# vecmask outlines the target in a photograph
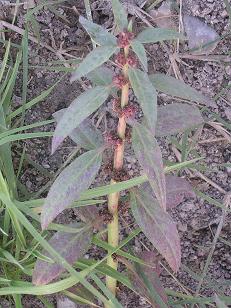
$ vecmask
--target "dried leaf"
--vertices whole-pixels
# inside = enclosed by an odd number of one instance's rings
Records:
[[[133,147],[136,156],[141,166],[144,170],[155,195],[163,209],[166,209],[166,188],[164,170],[162,158],[161,151],[156,140],[152,135],[148,129],[140,124],[133,127],[132,142]]]
[[[82,94],[76,99],[71,103],[57,125],[53,136],[52,143],[52,153],[54,153],[57,148],[70,133],[77,127],[91,114],[102,105],[109,95],[109,89],[103,86],[99,86],[88,90]]]
[[[183,82],[182,81],[170,76],[164,75],[166,74],[156,73],[158,74],[153,74],[149,76],[150,79],[157,91],[159,91],[169,95],[200,103],[205,104],[210,103],[210,99],[206,97],[196,90]]]
[[[119,0],[112,0],[112,8],[114,16],[115,22],[116,25],[119,31],[123,31],[123,30],[127,29],[128,24],[127,15],[126,11],[123,6],[120,2]]]
[[[147,73],[148,70],[148,64],[146,52],[144,47],[142,43],[141,43],[137,40],[133,40],[131,44],[131,46],[133,50],[137,56],[144,68]]]
[[[102,159],[102,154],[95,150],[87,152],[75,159],[71,164],[66,167],[56,179],[50,189],[47,197],[43,206],[41,216],[41,223],[42,229],[45,229],[57,216],[60,213],[78,199],[81,193],[87,189],[93,181],[100,168]]]
[[[184,40],[185,38],[182,34],[178,32],[171,29],[155,28],[147,28],[140,33],[138,35],[136,38],[138,40],[142,43],[154,43],[161,42],[167,40],[173,40],[180,39]]]
[[[181,262],[181,251],[179,235],[178,234],[175,223],[172,220],[169,214],[164,211],[159,205],[156,199],[154,199],[152,195],[147,193],[141,185],[141,188],[136,190],[131,193],[131,209],[136,221],[144,233],[154,246],[159,252],[166,260],[174,272],[179,269]]]
[[[116,45],[116,37],[110,33],[101,26],[90,21],[82,16],[80,16],[79,19],[79,21],[88,33],[93,41],[97,44],[102,46],[107,45]]]
[[[211,52],[216,48],[219,40],[219,36],[216,32],[216,31],[196,17],[185,15],[183,18],[184,25],[185,31],[187,35],[188,43],[189,48],[191,53],[199,55],[212,53]],[[208,45],[204,47],[203,48],[204,45]],[[191,50],[191,49],[197,49],[195,50]]]
[[[157,111],[158,113],[156,129],[156,136],[160,137],[167,136],[179,133],[184,131],[187,129],[191,129],[195,128],[204,123],[204,121],[200,113],[199,109],[195,106],[186,104],[179,103],[169,104],[170,105],[162,106],[158,107]]]
[[[176,24],[174,22],[173,15],[171,11],[171,2],[167,1],[165,2],[163,2],[159,8],[150,10],[149,13],[153,18],[153,20],[158,27],[162,28],[171,29],[175,29],[176,31],[177,27]]]
[[[84,59],[79,65],[74,73],[72,74],[71,81],[72,82],[86,75],[104,63],[115,53],[118,48],[117,46],[101,46],[103,47],[98,47],[92,50]]]
[[[157,116],[157,95],[156,91],[151,82],[148,75],[144,72],[138,69],[134,69],[130,68],[128,72],[129,79],[133,90],[140,104],[145,117],[147,119],[148,125],[152,132],[154,133],[156,124]]]
[[[77,230],[79,226],[78,222],[74,224],[68,225],[69,227],[76,228],[76,233],[56,232],[51,238],[48,242],[68,263],[72,264],[84,255],[90,246],[91,240],[93,234],[92,229],[88,226],[84,228],[82,226],[81,230]],[[50,263],[40,260],[36,260],[35,267],[33,273],[32,280],[33,284],[38,285],[43,285],[48,283],[58,277],[61,273],[65,271],[64,267],[58,263]],[[52,257],[44,250],[43,254],[48,257],[52,259]]]
[[[102,134],[101,133],[90,121],[89,119],[85,119],[82,123],[69,134],[69,136],[75,143],[79,145],[83,148],[89,150],[95,149],[101,147],[104,143]],[[64,108],[54,113],[53,116],[57,122],[57,123],[60,121],[66,110],[66,108]]]

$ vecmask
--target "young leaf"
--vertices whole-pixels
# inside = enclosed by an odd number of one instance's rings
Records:
[[[165,40],[185,39],[185,37],[180,33],[174,30],[161,28],[146,28],[141,33],[140,32],[136,38],[138,40],[142,43],[152,43],[161,42]]]
[[[147,74],[138,69],[129,68],[128,73],[129,79],[134,92],[141,106],[143,112],[148,122],[149,127],[152,131],[153,133],[155,130],[156,123],[157,117],[157,95],[156,91],[151,82]]]
[[[76,229],[76,233],[56,232],[51,238],[48,242],[69,264],[72,264],[82,257],[88,249],[90,245],[91,240],[93,233],[91,228],[88,226],[79,231]],[[46,262],[42,260],[36,260],[35,267],[33,273],[32,280],[33,284],[38,285],[43,285],[48,283],[58,277],[61,273],[65,271],[65,268],[58,263]],[[73,228],[78,227],[79,223],[75,223],[75,224],[68,225]],[[43,254],[47,257],[52,258],[48,252],[44,251]]]
[[[142,43],[139,43],[141,42],[137,40],[133,40],[131,44],[131,46],[133,50],[137,56],[144,68],[147,73],[148,70],[148,66],[146,52],[144,47]]]
[[[174,272],[179,269],[181,261],[181,254],[180,241],[176,226],[169,215],[159,206],[157,200],[153,198],[153,196],[147,193],[142,187],[131,193],[131,206],[132,212],[138,224],[144,233],[154,246],[159,252],[166,260]]]
[[[112,0],[112,8],[116,25],[117,25],[119,31],[123,31],[123,30],[127,29],[128,24],[127,15],[127,14],[123,6],[120,2],[119,0]]]
[[[157,73],[155,74],[151,74],[149,77],[152,83],[157,90],[166,94],[177,97],[192,101],[198,102],[199,103],[206,104],[210,102],[210,99],[206,97],[196,90],[183,82],[182,81],[170,76],[164,75],[166,74]]]
[[[72,74],[71,81],[72,82],[86,75],[101,65],[105,62],[115,53],[118,48],[119,47],[113,46],[101,46],[103,47],[98,47],[92,50],[84,59],[79,65],[74,73]]]
[[[175,207],[181,203],[185,198],[193,198],[197,197],[193,190],[192,187],[186,179],[175,176],[170,175],[166,175],[166,193],[167,197],[166,204],[167,209],[170,209]]]
[[[80,194],[88,188],[93,181],[101,165],[102,157],[101,153],[97,150],[93,150],[85,153],[76,159],[68,166],[62,171],[55,181],[51,187],[42,209],[41,218],[41,224],[43,230],[54,220],[54,218],[72,203],[79,198]]]
[[[82,16],[80,16],[79,19],[79,21],[88,33],[93,41],[97,44],[102,46],[107,45],[107,46],[112,45],[116,46],[116,37],[110,33],[101,26],[90,21]]]
[[[63,141],[75,128],[79,126],[79,124],[97,109],[102,105],[109,95],[109,89],[103,86],[99,86],[88,90],[82,94],[76,99],[72,102],[70,106],[66,110],[66,111],[57,125],[54,134],[52,142],[52,153],[54,153],[57,148]]]
[[[89,150],[95,149],[101,147],[103,144],[103,137],[100,131],[96,129],[90,121],[89,119],[85,119],[82,123],[69,134],[69,136],[75,143],[79,145],[83,148]],[[64,108],[54,113],[53,116],[57,122],[57,123],[60,121],[66,110],[66,108]]]
[[[160,137],[172,135],[177,133],[182,132],[187,129],[192,129],[201,125],[204,121],[201,115],[199,110],[196,106],[180,103],[171,104],[164,106],[158,107],[157,112],[158,113],[156,129],[156,136]]]
[[[148,178],[150,184],[161,206],[166,210],[166,188],[164,170],[161,152],[156,140],[152,135],[148,129],[140,124],[138,124],[133,127],[132,142],[133,147],[136,156],[141,166],[144,170]]]

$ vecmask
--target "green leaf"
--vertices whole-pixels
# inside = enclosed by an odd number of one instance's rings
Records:
[[[170,29],[158,28],[146,28],[141,33],[140,32],[136,38],[138,40],[142,43],[152,43],[161,42],[165,40],[186,39],[185,38],[181,33]]]
[[[133,127],[132,142],[133,148],[136,156],[147,177],[155,195],[163,209],[166,209],[166,187],[164,171],[163,163],[162,158],[161,151],[156,140],[152,135],[148,129],[140,124],[138,124]]]
[[[76,99],[72,102],[70,106],[66,110],[66,111],[62,117],[55,130],[54,135],[52,142],[52,153],[54,153],[57,148],[70,133],[77,127],[90,115],[102,105],[109,95],[109,90],[107,87],[99,86],[88,90],[82,94]]]
[[[181,252],[179,235],[178,234],[175,223],[172,220],[169,214],[164,211],[158,204],[157,200],[151,195],[145,191],[145,185],[131,193],[131,206],[132,212],[138,224],[144,233],[154,246],[159,252],[166,260],[174,272],[179,269],[181,261]]]
[[[123,31],[123,30],[127,29],[128,24],[127,15],[127,14],[123,6],[120,2],[119,0],[112,0],[112,8],[114,16],[116,26],[117,26],[119,31]]]
[[[117,44],[116,37],[110,33],[101,26],[94,23],[87,19],[82,16],[80,16],[79,19],[79,21],[88,33],[93,41],[97,44],[102,46],[105,45],[113,45],[115,46]]]
[[[69,134],[69,136],[75,143],[79,145],[83,148],[89,150],[95,149],[101,147],[104,143],[102,134],[101,133],[90,121],[89,119],[85,119],[82,123]],[[66,108],[64,108],[54,113],[53,116],[56,120],[58,124],[62,117],[66,110]]]
[[[158,107],[157,110],[158,115],[157,119],[156,132],[156,136],[160,137],[173,135],[186,130],[187,129],[192,129],[197,127],[204,123],[204,121],[199,110],[196,106],[190,105],[183,103],[174,103],[164,106]]]
[[[151,82],[149,79],[148,75],[140,70],[139,69],[129,68],[128,73],[129,79],[133,90],[140,104],[145,117],[147,119],[148,125],[152,132],[154,133],[157,119],[157,95],[156,91]]]
[[[169,95],[181,98],[188,100],[197,102],[202,104],[206,104],[210,102],[211,100],[193,88],[183,82],[182,81],[170,76],[164,75],[166,74],[157,73],[149,76],[150,79],[155,88],[159,91]]]
[[[147,70],[148,72],[148,63],[145,49],[143,45],[140,41],[136,40],[133,40],[131,44],[131,46],[133,50],[137,56],[143,66],[146,72]]]
[[[95,86],[107,86],[111,84],[112,84],[114,74],[112,70],[105,66],[102,66],[97,68],[91,72],[86,76]]]
[[[101,46],[103,47],[98,47],[92,50],[84,59],[79,65],[74,73],[72,74],[71,81],[72,82],[86,75],[104,63],[115,53],[118,48],[119,47],[113,46]]]
[[[48,242],[68,263],[72,265],[75,262],[85,254],[89,247],[93,233],[91,228],[88,226],[84,228],[83,227],[82,231],[74,233],[58,232],[55,233]],[[61,273],[65,271],[64,267],[58,263],[49,263],[42,260],[37,260],[34,269],[32,279],[33,284],[38,285],[43,285],[48,283],[58,277]],[[49,258],[52,258],[50,254],[44,251],[43,250],[43,255]],[[73,228],[78,226],[80,224],[76,223],[74,224],[68,225]]]
[[[57,215],[79,198],[81,193],[87,189],[93,181],[101,165],[102,157],[101,153],[97,150],[93,150],[85,153],[76,159],[67,167],[63,170],[52,185],[44,204],[41,215],[41,225],[43,230],[48,227],[49,223],[51,223]]]

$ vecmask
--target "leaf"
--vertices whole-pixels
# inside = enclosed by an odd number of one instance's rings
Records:
[[[214,296],[217,307],[218,308],[228,308],[228,307],[217,295],[216,293]]]
[[[128,275],[133,287],[137,293],[148,300],[152,305],[152,307],[158,308],[160,307],[167,308],[167,300],[168,300],[163,287],[162,286],[159,278],[155,271],[153,270],[149,267],[143,266],[137,263],[133,267],[129,262],[125,261],[121,261],[124,263],[128,270]]]
[[[79,19],[80,24],[83,26],[90,36],[93,41],[97,44],[102,46],[107,45],[116,45],[116,37],[110,33],[101,26],[90,21],[82,16],[80,16]]]
[[[179,103],[170,104],[165,106],[158,107],[157,111],[158,115],[156,129],[156,136],[160,137],[167,136],[179,133],[184,131],[187,129],[191,129],[195,128],[204,123],[204,121],[199,110],[196,106],[185,104]]]
[[[210,99],[206,97],[196,90],[183,82],[180,80],[178,80],[173,77],[165,75],[166,74],[156,73],[158,74],[153,74],[149,76],[149,77],[155,88],[159,91],[169,95],[200,103],[205,104],[206,104],[210,103]]]
[[[99,86],[88,90],[82,94],[70,104],[66,111],[57,125],[54,134],[52,141],[52,153],[54,153],[57,148],[70,133],[77,127],[91,114],[102,105],[109,95],[109,89],[103,86]]]
[[[141,43],[137,40],[133,40],[131,44],[131,46],[133,50],[139,59],[144,68],[147,73],[148,70],[148,63],[145,49],[142,43]]]
[[[67,262],[71,265],[84,255],[90,246],[91,240],[93,234],[92,229],[88,226],[79,231],[76,228],[76,233],[56,232],[51,238],[48,242]],[[42,260],[37,260],[34,269],[32,279],[33,284],[38,285],[42,285],[47,284],[51,281],[58,277],[65,269],[61,264],[57,263],[49,263]],[[43,255],[49,258],[52,258],[49,252],[43,251]],[[68,225],[73,228],[80,225],[76,223],[73,224]]]
[[[86,75],[104,63],[115,53],[118,48],[117,46],[101,46],[103,47],[98,47],[92,50],[84,59],[79,65],[74,73],[72,74],[71,81],[72,82]]]
[[[112,8],[114,16],[115,22],[115,23],[117,26],[119,31],[123,31],[123,30],[127,29],[128,24],[127,15],[127,14],[123,6],[120,2],[119,0],[112,0]]]
[[[47,228],[49,224],[54,220],[56,216],[69,206],[76,200],[80,197],[80,194],[88,188],[93,181],[101,165],[102,157],[101,153],[95,149],[91,151],[87,152],[77,158],[60,173],[51,187],[42,209],[41,218],[41,223],[42,229]]]
[[[161,151],[156,140],[152,135],[148,129],[140,124],[133,127],[132,142],[133,148],[136,156],[141,166],[144,170],[148,178],[150,184],[161,206],[166,210],[166,187],[164,171],[163,163],[162,158]]]
[[[75,143],[79,145],[83,148],[89,150],[95,149],[101,147],[104,143],[102,134],[101,133],[89,120],[90,119],[85,119],[82,123],[69,134],[69,136]],[[53,116],[57,122],[57,123],[60,121],[66,110],[66,108],[64,108],[54,113]]]
[[[147,119],[149,128],[153,131],[154,133],[156,124],[157,118],[157,95],[156,91],[151,82],[149,79],[148,75],[140,70],[136,69],[129,68],[128,73],[129,79],[134,92],[140,104],[145,117]]]
[[[193,190],[192,187],[186,179],[175,176],[170,175],[166,175],[166,193],[167,197],[166,204],[167,209],[170,209],[175,207],[181,203],[186,198],[193,198],[197,197]]]
[[[178,234],[175,223],[172,220],[169,214],[164,211],[158,204],[157,200],[153,198],[151,194],[146,193],[142,187],[131,193],[131,209],[136,221],[144,233],[154,246],[159,252],[166,260],[174,272],[179,269],[181,261],[181,252],[179,235]]]
[[[154,21],[157,26],[157,27],[162,28],[173,29],[177,29],[176,23],[174,21],[174,14],[172,14],[172,10],[171,9],[172,3],[168,1],[164,1],[158,9],[153,9],[149,11],[149,14],[153,17]]]
[[[189,52],[198,55],[211,53],[216,47],[219,41],[219,36],[216,31],[196,17],[185,15],[183,18],[184,25],[185,31],[187,35],[189,49],[196,49],[191,51]],[[208,46],[203,46],[206,45]]]
[[[86,76],[94,85],[99,86],[107,86],[111,84],[112,84],[114,74],[112,70],[105,66],[102,66],[97,68],[91,72]]]
[[[169,40],[184,39],[186,38],[180,33],[176,31],[171,29],[157,28],[147,28],[140,32],[136,38],[138,40],[142,43],[154,43],[161,42],[165,40]]]

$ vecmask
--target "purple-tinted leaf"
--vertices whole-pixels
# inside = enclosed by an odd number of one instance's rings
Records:
[[[141,166],[144,170],[148,178],[150,184],[161,206],[166,210],[166,188],[164,170],[162,158],[161,151],[156,140],[147,128],[140,124],[136,124],[133,128],[132,141],[133,148],[136,156]]]
[[[102,158],[102,154],[95,150],[87,152],[77,158],[69,165],[65,168],[57,178],[51,187],[42,209],[41,218],[41,224],[43,230],[56,218],[56,216],[69,206],[76,200],[80,197],[80,194],[88,188],[93,181],[101,165]]]
[[[116,37],[110,33],[101,26],[90,21],[82,16],[80,16],[79,19],[79,21],[88,33],[93,41],[97,44],[102,46],[103,45],[116,45]]]
[[[212,52],[216,47],[218,43],[219,37],[219,36],[216,31],[196,17],[192,16],[185,15],[183,18],[184,25],[185,31],[187,35],[189,49],[193,49],[190,53],[197,54],[208,54]],[[208,44],[208,46],[204,47],[203,46]]]
[[[188,100],[193,101],[204,104],[209,104],[211,100],[193,88],[183,82],[182,81],[170,76],[164,75],[166,74],[164,74],[158,73],[149,75],[149,77],[156,90],[162,92],[171,96],[182,98]]]
[[[96,68],[100,66],[107,61],[108,61],[111,56],[115,53],[118,48],[117,46],[101,46],[103,47],[98,47],[92,50],[84,59],[79,65],[74,73],[72,74],[71,81],[72,82],[84,76],[85,76]]]
[[[101,133],[97,128],[93,126],[89,119],[85,119],[82,123],[69,134],[69,136],[75,143],[79,145],[83,148],[89,150],[90,150],[98,148],[103,145],[103,137]],[[60,121],[66,110],[66,108],[64,108],[54,113],[53,116],[57,122],[57,123]]]
[[[160,258],[159,257],[155,251],[148,251],[146,250],[139,253],[138,257],[144,261],[148,266],[145,266],[145,268],[146,270],[151,267],[152,270],[159,276],[161,272],[161,269],[159,261]]]
[[[76,233],[68,233],[60,231],[55,233],[48,242],[68,263],[72,264],[84,255],[88,249],[91,242],[92,235],[93,235],[92,229],[87,225],[84,229],[83,226],[80,231],[76,229]],[[33,273],[32,282],[36,285],[43,285],[48,283],[58,277],[61,273],[65,271],[64,267],[58,263],[44,262],[46,261],[38,260],[37,259]],[[79,224],[71,224],[70,227],[75,228],[79,227]],[[48,257],[52,259],[52,257],[44,250],[43,254]]]
[[[139,104],[140,104],[145,117],[148,123],[148,126],[154,133],[156,124],[157,116],[157,95],[156,91],[151,82],[148,75],[144,72],[138,69],[134,69],[130,68],[128,71],[128,74],[131,85],[136,97],[137,97]]]
[[[138,34],[137,39],[138,40],[142,43],[154,43],[161,42],[167,40],[185,39],[185,38],[182,34],[177,31],[171,29],[157,28],[150,28],[152,27],[144,29],[142,32],[141,32]]]
[[[196,196],[192,188],[192,187],[186,179],[175,176],[169,175],[167,176],[166,177],[166,192],[167,198],[166,203],[167,209],[170,209],[175,207],[181,203],[185,198],[195,198]]]
[[[165,212],[159,205],[156,199],[152,195],[147,193],[141,185],[141,188],[136,190],[131,193],[131,209],[136,221],[144,233],[154,246],[159,252],[166,260],[173,271],[177,271],[179,269],[181,262],[181,252],[180,241],[177,229],[175,224],[168,213]]]
[[[191,129],[195,128],[204,123],[204,121],[200,113],[199,109],[195,106],[179,103],[170,104],[165,106],[158,107],[158,115],[156,129],[156,136],[160,137],[167,136],[179,133],[184,131],[187,129]]]
[[[98,230],[102,230],[104,226],[103,220],[104,220],[102,216],[100,216],[98,208],[96,206],[90,205],[91,206],[78,207],[73,209],[75,214],[83,221],[87,223],[91,223],[94,228]]]
[[[102,105],[109,95],[109,91],[108,87],[99,86],[86,91],[82,94],[76,99],[72,102],[70,106],[66,110],[66,111],[60,120],[55,130],[54,135],[52,141],[52,153],[54,153],[57,148],[70,133],[81,123],[90,115]]]

